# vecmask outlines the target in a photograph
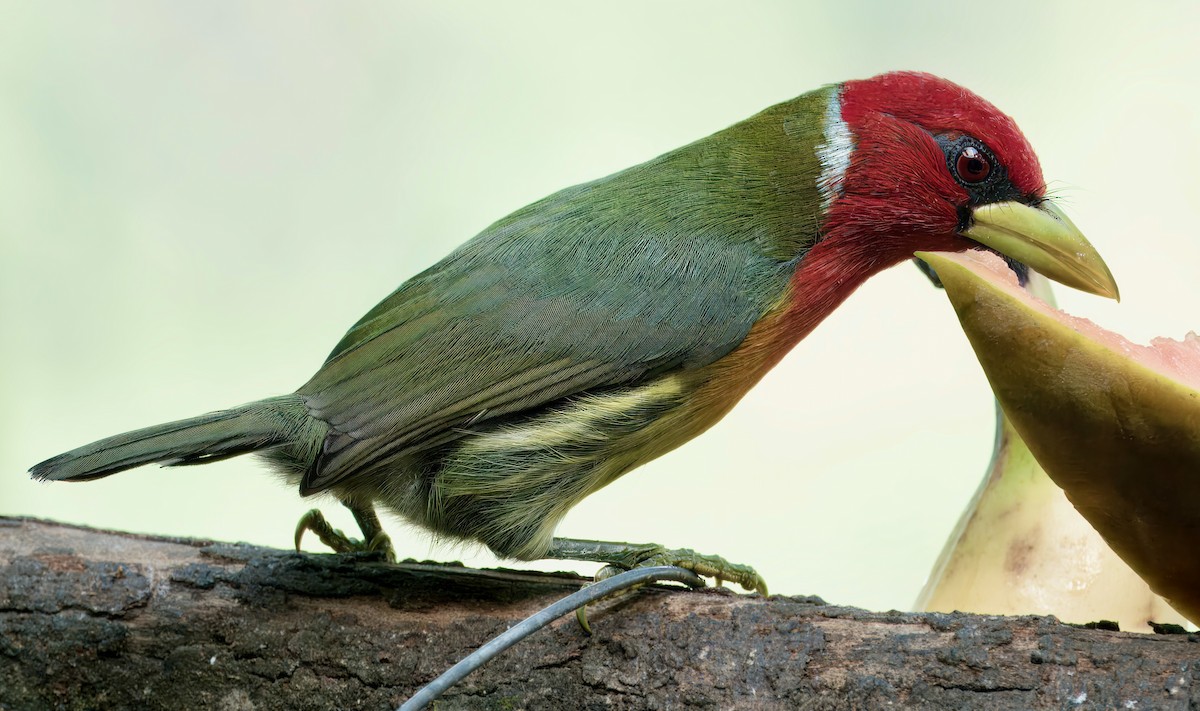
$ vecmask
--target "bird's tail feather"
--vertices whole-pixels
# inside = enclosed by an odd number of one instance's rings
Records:
[[[292,444],[305,435],[314,423],[298,394],[259,401],[234,408],[158,425],[106,438],[54,457],[31,467],[30,472],[35,479],[81,481],[99,478],[156,461],[168,466],[205,463],[246,453]]]

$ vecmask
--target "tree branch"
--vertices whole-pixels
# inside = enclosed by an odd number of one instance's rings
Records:
[[[582,585],[577,575],[474,570],[459,566],[410,563],[394,565],[352,556],[298,554],[242,545],[140,536],[33,520],[0,518],[0,709],[84,708],[390,709],[504,628]],[[590,614],[596,636],[588,638],[570,617],[536,634],[447,692],[437,708],[673,708],[688,706],[771,708],[871,708],[883,705],[1002,709],[1059,708],[1181,709],[1200,704],[1200,646],[1195,635],[1157,636],[1078,629],[1045,617],[994,617],[960,614],[874,613],[826,604],[815,598],[738,596],[726,591],[655,587],[601,605]]]

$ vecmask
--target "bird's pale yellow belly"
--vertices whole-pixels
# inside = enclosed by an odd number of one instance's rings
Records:
[[[700,434],[719,421],[792,345],[784,341],[778,312],[759,321],[739,347],[725,357],[703,368],[666,374],[644,384],[578,396],[532,418],[474,433],[447,453],[435,481],[429,525],[455,536],[480,539],[502,555],[531,560],[544,555],[559,521],[575,504],[629,471],[668,452]],[[450,514],[439,520],[439,512]],[[466,521],[472,530],[463,530]]]

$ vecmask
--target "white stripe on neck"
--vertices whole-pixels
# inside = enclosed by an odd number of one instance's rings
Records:
[[[824,140],[816,148],[816,154],[822,166],[822,170],[818,180],[818,185],[823,213],[827,212],[834,199],[841,195],[853,148],[853,137],[848,127],[841,117],[840,88],[831,92],[824,118]]]

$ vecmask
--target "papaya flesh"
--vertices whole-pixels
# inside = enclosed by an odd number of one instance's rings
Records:
[[[1136,345],[1087,321],[1064,314],[1033,298],[1018,286],[1015,275],[999,257],[983,250],[960,253],[918,253],[937,273],[1004,412],[1043,469],[1109,546],[1158,594],[1192,622],[1200,623],[1200,454],[1200,339],[1191,333],[1182,341],[1157,338],[1150,347]]]

